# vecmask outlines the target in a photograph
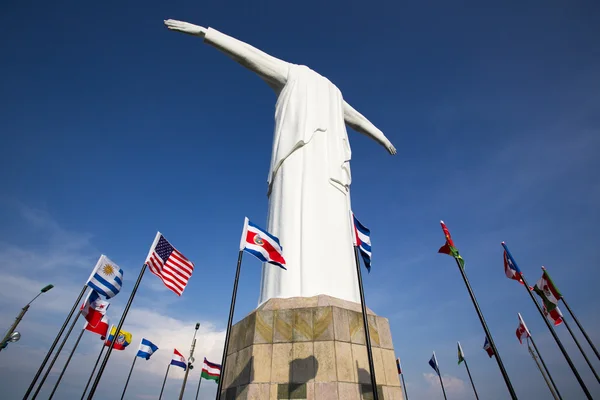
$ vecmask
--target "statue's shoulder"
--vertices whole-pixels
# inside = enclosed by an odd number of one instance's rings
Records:
[[[328,79],[309,67],[305,65],[299,64],[290,64],[290,68],[289,72],[296,77],[317,78],[324,79],[328,81]]]

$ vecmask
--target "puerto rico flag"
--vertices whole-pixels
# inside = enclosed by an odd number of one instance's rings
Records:
[[[504,242],[502,242],[504,249],[505,247],[503,256],[504,260],[504,266],[505,274],[507,278],[515,280],[522,284],[524,284],[521,276],[521,272],[517,265],[515,264],[513,258],[507,253],[506,246]]]
[[[81,307],[81,313],[85,318],[88,324],[92,327],[96,327],[101,320],[110,304],[108,301],[102,300],[100,296],[96,291],[92,289],[89,293],[84,303]]]
[[[364,262],[366,268],[370,273],[371,265],[371,247],[370,230],[360,223],[356,216],[352,213],[354,229],[354,235],[355,245],[358,247]]]
[[[240,251],[245,251],[256,257],[263,262],[272,264],[284,269],[286,264],[282,254],[283,250],[278,238],[274,236],[250,222],[246,216],[244,223],[244,227],[240,244]]]
[[[174,353],[170,364],[176,366],[183,368],[185,370],[187,369],[187,365],[185,357],[176,349],[174,349]]]

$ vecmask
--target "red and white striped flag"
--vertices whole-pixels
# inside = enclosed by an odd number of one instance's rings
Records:
[[[165,286],[180,296],[183,292],[194,270],[194,264],[168,242],[159,231],[156,236],[145,263],[153,274],[159,277],[164,282]]]

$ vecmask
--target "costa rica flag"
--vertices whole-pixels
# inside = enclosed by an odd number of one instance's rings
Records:
[[[286,264],[282,254],[283,250],[278,238],[250,222],[246,216],[244,223],[244,227],[240,244],[240,251],[245,251],[256,257],[263,262],[272,264],[284,269]]]

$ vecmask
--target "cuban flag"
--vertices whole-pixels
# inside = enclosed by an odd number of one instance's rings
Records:
[[[185,370],[187,369],[187,365],[185,357],[176,349],[174,349],[174,353],[170,364],[171,365],[177,366],[182,368]]]
[[[157,346],[148,340],[144,338],[142,338],[138,351],[136,356],[139,357],[149,360],[152,354],[158,350],[158,346]]]
[[[95,327],[99,324],[106,312],[106,311],[110,304],[108,301],[103,300],[100,296],[95,290],[91,290],[88,295],[85,301],[81,307],[81,313],[91,327]]]
[[[355,245],[358,247],[363,259],[366,268],[370,273],[371,265],[371,247],[370,230],[360,223],[356,216],[352,213],[354,229],[354,235]]]
[[[123,276],[123,272],[121,268],[104,255],[101,255],[86,284],[97,292],[103,295],[108,299],[114,297],[121,289]]]
[[[240,251],[245,251],[256,257],[263,262],[272,264],[284,269],[286,263],[282,254],[283,250],[278,238],[274,236],[250,222],[246,216],[244,223],[244,227],[240,244]]]

